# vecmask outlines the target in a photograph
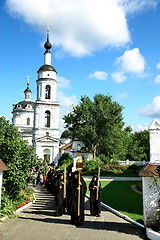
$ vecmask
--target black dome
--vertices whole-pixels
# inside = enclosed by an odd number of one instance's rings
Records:
[[[61,135],[61,138],[68,138],[66,139],[70,138],[69,130],[65,130]]]
[[[41,66],[37,72],[42,71],[52,71],[56,72],[55,68],[53,66],[45,64],[46,65]]]
[[[26,108],[28,104],[32,106],[33,108],[35,104],[33,101],[27,101],[23,100],[25,101],[21,101],[14,105],[14,109],[16,109],[18,106],[18,109],[20,105],[22,109],[26,109]]]
[[[52,44],[48,41],[44,44],[44,48],[47,50],[50,50],[52,48]]]
[[[29,88],[27,88],[24,90],[24,93],[27,92],[33,93],[32,92]]]

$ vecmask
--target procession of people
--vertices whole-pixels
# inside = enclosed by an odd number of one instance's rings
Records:
[[[66,173],[66,168],[65,171],[56,170],[56,168],[51,166],[46,176],[45,186],[46,186],[49,192],[53,195],[54,195],[55,203],[56,216],[61,216],[65,213],[69,214],[71,217],[71,224],[77,225],[81,225],[83,223],[84,219],[84,209],[85,195],[87,190],[87,186],[86,183],[78,170],[71,172]],[[100,200],[101,184],[97,175],[94,175],[90,183],[89,182],[90,200],[90,212],[92,216],[96,216],[99,217],[101,212],[100,207]]]

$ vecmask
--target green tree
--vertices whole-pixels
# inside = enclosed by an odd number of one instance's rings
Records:
[[[141,161],[144,160],[149,161],[149,154],[150,150],[149,139],[149,131],[147,130],[143,130],[145,131],[136,132],[131,134],[130,142],[128,148],[128,153],[127,158],[131,160]]]
[[[88,150],[94,152],[94,158],[100,154],[104,154],[109,157],[112,154],[119,154],[119,151],[122,147],[123,128],[124,124],[122,114],[123,107],[115,101],[113,101],[111,96],[107,95],[98,94],[94,96],[93,102],[90,98],[85,96],[81,98],[79,105],[73,107],[73,110],[68,115],[64,116],[65,127],[67,127],[73,140],[77,138],[82,141],[83,141]]]
[[[25,188],[27,184],[27,180],[29,173],[30,169],[38,164],[38,159],[36,155],[33,147],[28,145],[27,141],[22,140],[22,139],[19,135],[19,133],[16,128],[11,125],[4,117],[0,117],[0,157],[9,168],[9,170],[4,172],[3,181],[3,185],[5,188],[8,195],[14,195],[18,194],[21,190]]]

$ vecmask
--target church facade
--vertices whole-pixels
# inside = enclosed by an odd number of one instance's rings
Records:
[[[17,128],[19,132],[21,137],[25,140],[27,140],[29,144],[34,146],[36,153],[41,159],[45,159],[49,163],[55,162],[53,163],[58,164],[59,154],[59,117],[60,105],[58,101],[57,103],[56,97],[57,77],[57,73],[55,69],[51,64],[51,54],[50,50],[52,46],[49,40],[49,32],[47,32],[47,40],[44,46],[45,50],[44,57],[44,63],[37,72],[38,73],[37,86],[37,97],[36,101],[31,101],[31,91],[28,82],[27,87],[24,92],[24,100],[17,103],[13,105],[12,115],[13,114],[12,120],[12,124]]]

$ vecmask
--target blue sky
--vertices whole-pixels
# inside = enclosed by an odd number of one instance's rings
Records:
[[[44,50],[43,45],[46,40],[46,31],[48,23],[50,27],[50,40],[52,43],[52,64],[58,72],[58,78],[57,99],[61,104],[61,116],[69,112],[71,104],[76,105],[82,95],[88,96],[92,99],[94,95],[99,93],[111,95],[115,101],[121,104],[124,108],[123,114],[126,125],[132,126],[134,131],[142,130],[149,126],[153,119],[160,118],[160,0],[55,0],[27,0],[23,1],[19,0],[2,0],[0,11],[0,29],[1,33],[0,44],[1,79],[0,96],[0,115],[4,115],[7,119],[12,119],[12,105],[24,99],[23,91],[26,88],[27,76],[30,75],[30,87],[32,91],[32,99],[36,100],[36,89],[37,71],[43,63],[43,56]],[[63,124],[61,120],[61,129]]]

